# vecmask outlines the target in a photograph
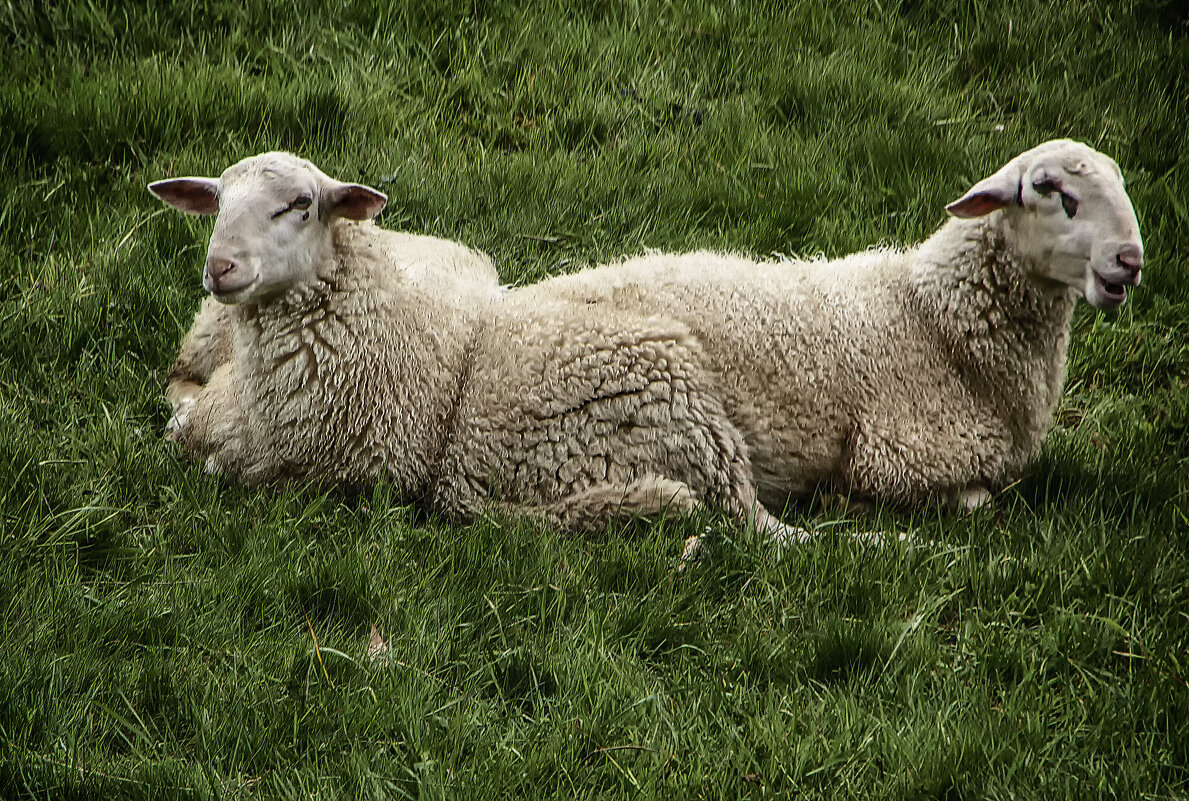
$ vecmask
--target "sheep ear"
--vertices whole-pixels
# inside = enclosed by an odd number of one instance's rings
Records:
[[[962,197],[946,206],[946,211],[955,217],[966,218],[980,217],[1002,208],[1019,203],[1021,174],[1019,168],[1014,162],[992,175],[978,182]]]
[[[387,198],[385,194],[364,185],[334,182],[323,188],[320,201],[320,218],[328,218],[336,216],[354,220],[367,220],[376,216],[386,206]]]
[[[200,215],[214,215],[218,213],[217,179],[201,177],[186,177],[156,181],[148,185],[148,189],[158,198],[167,204],[188,213]]]

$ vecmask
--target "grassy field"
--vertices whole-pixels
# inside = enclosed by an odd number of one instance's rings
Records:
[[[547,2],[191,0],[187,2],[67,0],[0,6],[0,721],[0,798],[1044,798],[1189,798],[1189,146],[1189,18],[1168,2],[906,0],[860,3]],[[294,486],[246,491],[204,476],[164,441],[163,376],[202,293],[199,272],[211,224],[161,208],[143,187],[155,178],[212,173],[259,150],[293,149],[340,178],[367,182],[391,195],[382,225],[462,240],[494,255],[505,282],[524,282],[650,248],[841,254],[879,242],[916,242],[943,221],[943,205],[1017,152],[1059,135],[1088,141],[1122,164],[1148,246],[1144,283],[1114,317],[1081,306],[1076,314],[1067,391],[1044,452],[1022,480],[973,517],[935,511],[827,512],[809,503],[789,516],[811,528],[915,530],[932,548],[870,548],[839,536],[781,553],[715,519],[670,521],[585,539],[504,519],[457,527],[419,518],[384,486],[357,494]],[[708,525],[721,533],[709,559],[680,575],[674,568],[684,537]],[[387,660],[366,658],[373,623],[388,642]]]

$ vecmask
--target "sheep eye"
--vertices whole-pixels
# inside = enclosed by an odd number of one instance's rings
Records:
[[[311,206],[312,200],[309,196],[301,195],[284,207],[273,214],[272,218],[277,218],[293,210],[306,210]],[[303,219],[309,218],[307,214]]]
[[[1061,199],[1062,207],[1068,218],[1073,218],[1076,214],[1078,209],[1079,203],[1077,199],[1060,189],[1053,181],[1048,180],[1038,181],[1033,183],[1033,189],[1044,196],[1048,196],[1055,192],[1059,193]]]

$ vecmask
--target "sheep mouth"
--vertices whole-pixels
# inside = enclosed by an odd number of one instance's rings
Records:
[[[1094,271],[1093,276],[1096,288],[1105,304],[1114,307],[1120,306],[1126,301],[1128,284],[1120,281],[1111,281]]]
[[[211,296],[218,302],[229,305],[233,305],[243,301],[259,282],[259,276],[256,276],[249,282],[241,286],[223,287],[215,287],[210,290]]]

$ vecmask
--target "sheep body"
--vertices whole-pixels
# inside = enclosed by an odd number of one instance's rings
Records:
[[[205,302],[183,344],[166,393],[176,407],[171,436],[209,470],[251,484],[290,476],[360,484],[386,478],[405,496],[451,517],[465,520],[493,504],[509,511],[543,516],[571,528],[591,531],[619,516],[691,510],[708,501],[774,535],[790,531],[757,506],[746,446],[716,396],[714,383],[701,367],[705,355],[685,325],[670,318],[601,309],[560,299],[541,302],[530,293],[506,292],[495,279],[488,260],[460,246],[454,257],[439,244],[431,257],[410,259],[410,238],[363,222],[330,220],[328,244],[310,266],[280,267],[219,227],[228,211],[220,207],[204,278],[220,301],[231,294],[235,303]],[[195,203],[177,194],[190,189],[154,184],[154,191],[213,213],[205,198]],[[219,188],[243,189],[225,173]],[[302,276],[285,283],[273,274],[287,271]],[[248,171],[249,185],[259,189],[257,172]],[[293,194],[277,190],[272,206]],[[299,194],[298,212],[313,203]],[[254,296],[260,286],[283,288]],[[291,201],[272,217],[290,213]]]
[[[180,442],[213,470],[252,483],[296,475],[358,484],[386,477],[402,493],[448,515],[465,519],[482,511],[493,492],[509,508],[535,509],[575,529],[597,528],[644,494],[637,512],[654,512],[673,500],[685,507],[684,496],[717,500],[742,512],[752,502],[745,445],[711,393],[703,389],[699,346],[682,325],[619,313],[610,323],[588,312],[584,305],[522,303],[513,295],[504,303],[483,292],[444,302],[439,292],[413,288],[370,243],[386,231],[344,222],[336,229],[338,268],[323,283],[294,289],[267,305],[230,307],[235,358],[217,370],[189,413]]]
[[[171,385],[186,378],[202,384],[201,376],[187,376],[188,365],[216,360],[198,355],[213,343],[200,332],[219,324],[231,346],[222,342],[213,350],[232,353],[197,396],[179,439],[186,451],[202,456],[209,469],[255,483],[283,476],[313,476],[332,480],[373,481],[385,472],[404,490],[419,488],[433,453],[440,448],[457,374],[462,368],[467,336],[485,305],[499,295],[498,281],[471,270],[453,272],[450,255],[470,263],[471,253],[451,242],[437,272],[426,269],[426,258],[441,257],[440,247],[408,257],[409,237],[362,223],[341,221],[334,224],[334,257],[315,282],[292,288],[269,303],[228,305],[206,300],[171,372]],[[403,323],[399,337],[392,327]]]
[[[1038,451],[1060,397],[1065,374],[1070,320],[1079,291],[1065,261],[1090,260],[1089,233],[1066,234],[1061,213],[1045,224],[1059,231],[1051,236],[1032,217],[1053,212],[1041,196],[1029,207],[1001,204],[982,217],[951,219],[923,244],[907,250],[877,249],[839,259],[760,261],[722,253],[652,254],[550,280],[534,288],[538,294],[649,314],[671,315],[685,323],[703,346],[728,416],[746,438],[760,500],[775,508],[825,482],[849,493],[912,502],[935,498],[977,505],[989,497],[985,487],[1000,487],[1017,476]],[[1066,186],[1079,186],[1084,216],[1091,217],[1093,193],[1075,178],[1098,178],[1111,213],[1092,221],[1122,254],[1141,254],[1137,224],[1113,162],[1084,146],[1057,141],[1028,152],[1013,162],[1011,199],[1025,195],[1027,176],[1067,165]],[[1093,270],[1124,283],[1138,283],[1138,262],[1129,278],[1095,255]]]
[[[728,415],[746,439],[761,500],[779,509],[790,495],[802,494],[827,481],[858,493],[918,502],[931,494],[951,494],[973,483],[1000,484],[1034,455],[1060,392],[1071,297],[1049,304],[1051,315],[1009,361],[1022,369],[1018,376],[1000,366],[1001,385],[982,379],[974,350],[983,348],[991,365],[1006,356],[1015,333],[997,348],[992,331],[974,341],[944,341],[924,308],[910,311],[896,299],[911,297],[913,253],[881,252],[865,253],[836,262],[757,262],[731,255],[703,252],[675,256],[656,254],[554,281],[541,291],[681,318],[703,346]],[[995,395],[1018,400],[1011,405],[997,403]],[[996,314],[993,303],[982,311]]]

